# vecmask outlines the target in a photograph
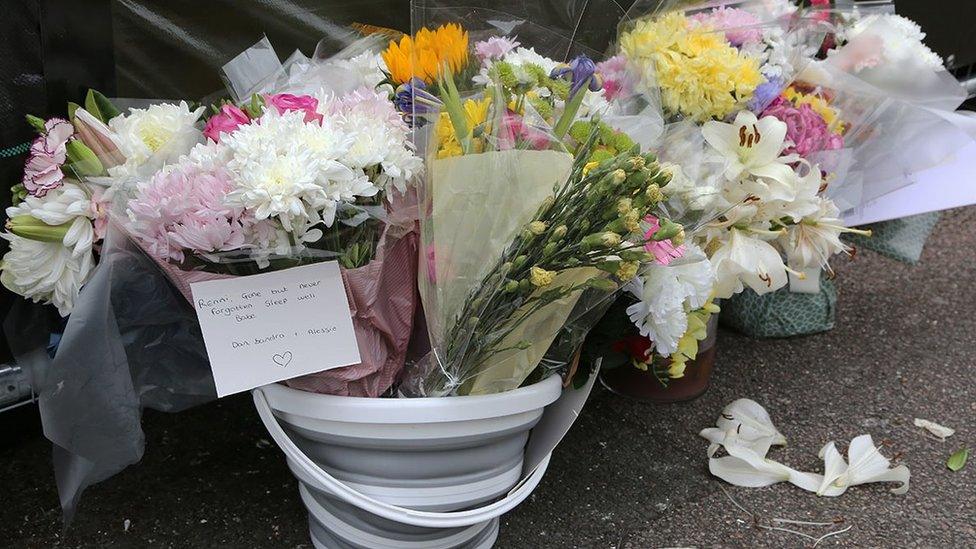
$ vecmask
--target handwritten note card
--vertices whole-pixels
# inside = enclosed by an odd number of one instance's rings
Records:
[[[190,286],[214,376],[217,392],[220,397],[252,389],[267,384],[303,375],[355,364],[361,362],[346,295],[337,262],[326,262],[258,275],[194,283]]]

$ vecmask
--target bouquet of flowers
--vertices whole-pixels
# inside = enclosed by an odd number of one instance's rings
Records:
[[[97,263],[98,249],[107,229],[109,213],[117,185],[126,175],[162,165],[186,153],[201,135],[196,125],[204,109],[191,110],[185,102],[177,104],[162,103],[122,113],[99,92],[89,91],[84,106],[69,104],[67,119],[55,118],[46,121],[28,115],[28,122],[40,133],[31,145],[22,183],[13,187],[13,206],[7,210],[7,232],[1,236],[10,242],[10,250],[3,258],[0,280],[8,289],[33,301],[54,305],[62,317],[71,314],[80,289],[89,279]]]
[[[433,350],[409,372],[400,392],[409,395],[485,394],[506,391],[546,376],[571,363],[583,337],[620,285],[633,277],[641,261],[648,257],[641,222],[658,211],[670,178],[651,154],[645,153],[628,137],[598,119],[613,110],[596,63],[584,55],[562,64],[518,43],[526,37],[489,35],[469,48],[468,32],[452,22],[393,42],[383,55],[397,85],[398,106],[416,123],[425,124],[431,135],[427,178],[421,190],[422,211],[421,230],[422,254],[420,284]],[[678,234],[680,227],[667,221],[652,237]]]
[[[619,63],[633,75],[627,80],[644,103],[659,108],[665,125],[657,142],[664,168],[671,173],[671,184],[665,188],[667,212],[686,227],[682,241],[665,243],[642,267],[628,294],[616,307],[634,323],[622,334],[617,319],[606,319],[591,344],[591,356],[611,357],[604,365],[632,364],[644,370],[652,366],[661,382],[683,376],[685,363],[696,355],[709,315],[718,310],[712,298],[728,298],[748,288],[761,296],[789,285],[794,291],[817,292],[821,269],[831,273],[829,259],[837,253],[854,253],[841,235],[870,235],[870,231],[846,227],[842,212],[906,183],[886,179],[880,165],[887,162],[907,173],[935,164],[958,145],[925,152],[909,161],[892,161],[892,145],[908,135],[900,125],[917,128],[945,121],[939,116],[910,117],[918,111],[894,98],[913,89],[893,82],[896,67],[908,66],[926,85],[933,103],[957,95],[958,83],[947,84],[941,61],[923,45],[916,25],[895,15],[861,14],[815,6],[807,10],[785,0],[748,0],[722,3],[640,2],[631,11],[633,18],[621,25]],[[867,92],[872,89],[899,88],[898,93]],[[907,65],[897,63],[904,55],[917,60]],[[866,180],[866,173],[881,180]]]

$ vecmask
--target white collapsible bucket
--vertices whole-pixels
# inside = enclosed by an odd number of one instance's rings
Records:
[[[553,376],[537,384],[495,395],[434,398],[398,399],[346,397],[308,393],[272,383],[252,392],[258,413],[272,437],[286,455],[288,465],[299,481],[301,497],[309,512],[310,535],[315,546],[320,548],[417,549],[491,548],[498,534],[498,518],[524,500],[538,484],[548,464],[548,456],[522,483],[524,454],[530,431],[542,417],[544,408],[558,399],[561,393],[560,377]]]

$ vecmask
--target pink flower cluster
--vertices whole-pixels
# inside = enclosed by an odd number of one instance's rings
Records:
[[[50,191],[61,186],[65,177],[62,168],[67,159],[67,143],[74,133],[74,129],[69,121],[58,118],[53,118],[45,122],[45,128],[44,133],[35,139],[30,147],[28,159],[26,163],[22,182],[28,193],[34,196],[43,197]]]
[[[239,126],[249,124],[251,120],[247,113],[233,104],[223,104],[219,112],[208,119],[203,133],[208,138],[215,142],[219,143],[221,134],[232,134]],[[290,94],[276,94],[263,96],[266,104],[274,108],[280,114],[291,111],[300,111],[305,113],[305,122],[322,121],[324,116],[317,112],[318,100],[312,96],[304,95],[298,96]]]
[[[618,55],[596,64],[596,72],[602,76],[603,80],[603,88],[604,96],[607,101],[612,101],[617,98],[629,96],[632,92],[633,77],[627,69],[627,59],[622,55]]]
[[[247,222],[242,211],[226,207],[224,198],[233,187],[229,175],[221,170],[206,172],[194,167],[178,167],[172,170],[159,172],[148,182],[141,186],[137,197],[129,202],[128,211],[131,222],[130,229],[151,255],[163,260],[184,261],[184,251],[207,253],[232,250],[242,247],[245,241],[244,227]]]
[[[510,150],[518,148],[527,148],[531,150],[547,150],[552,142],[549,134],[529,124],[519,115],[509,111],[504,115],[498,137],[498,150]]]
[[[239,126],[249,124],[251,120],[244,111],[232,104],[223,104],[218,113],[212,116],[207,122],[203,133],[208,138],[215,142],[219,143],[221,134],[229,134],[234,132]]]
[[[759,43],[763,37],[759,19],[755,15],[744,10],[722,6],[714,10],[697,14],[691,17],[692,21],[718,31],[724,32],[727,40],[731,45],[739,47],[745,45]]]
[[[317,112],[318,104],[318,100],[312,96],[306,95],[297,96],[290,94],[276,94],[274,95],[266,95],[265,100],[267,104],[272,106],[281,114],[292,111],[300,111],[305,113],[304,123],[315,121],[321,122],[324,116]]]
[[[492,36],[486,40],[478,42],[474,45],[475,54],[483,63],[492,60],[501,60],[506,54],[520,45],[516,40],[506,37],[502,37]]]
[[[682,257],[686,250],[685,245],[676,246],[669,240],[655,241],[651,238],[660,228],[660,222],[658,218],[652,215],[648,215],[643,221],[648,227],[645,233],[644,238],[646,242],[644,246],[645,251],[653,255],[657,263],[661,265],[667,266],[674,260]]]
[[[843,137],[831,131],[822,116],[809,105],[805,104],[798,107],[784,97],[779,97],[763,112],[761,116],[772,116],[787,124],[787,139],[792,142],[791,146],[785,150],[783,154],[790,154],[795,153],[804,158],[816,152],[841,149],[844,145]]]

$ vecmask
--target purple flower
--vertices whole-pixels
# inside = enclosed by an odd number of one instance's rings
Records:
[[[439,112],[443,104],[437,97],[427,91],[424,81],[414,78],[408,82],[399,86],[396,91],[393,101],[396,108],[403,116],[404,120],[411,124],[415,117]]]
[[[777,99],[785,88],[785,84],[781,77],[773,77],[761,84],[755,89],[752,99],[748,102],[747,106],[749,110],[757,114],[761,113]]]
[[[600,91],[603,86],[602,77],[596,72],[596,64],[585,55],[580,55],[567,64],[561,64],[551,71],[550,78],[564,78],[570,75],[571,87],[569,97],[575,96],[577,92],[586,87],[591,91]]]
[[[65,177],[62,168],[67,158],[67,144],[74,132],[73,126],[66,120],[58,118],[53,118],[45,122],[43,133],[33,141],[29,151],[28,159],[26,163],[22,182],[28,193],[34,196],[41,197],[45,196],[48,192],[61,186]]]

